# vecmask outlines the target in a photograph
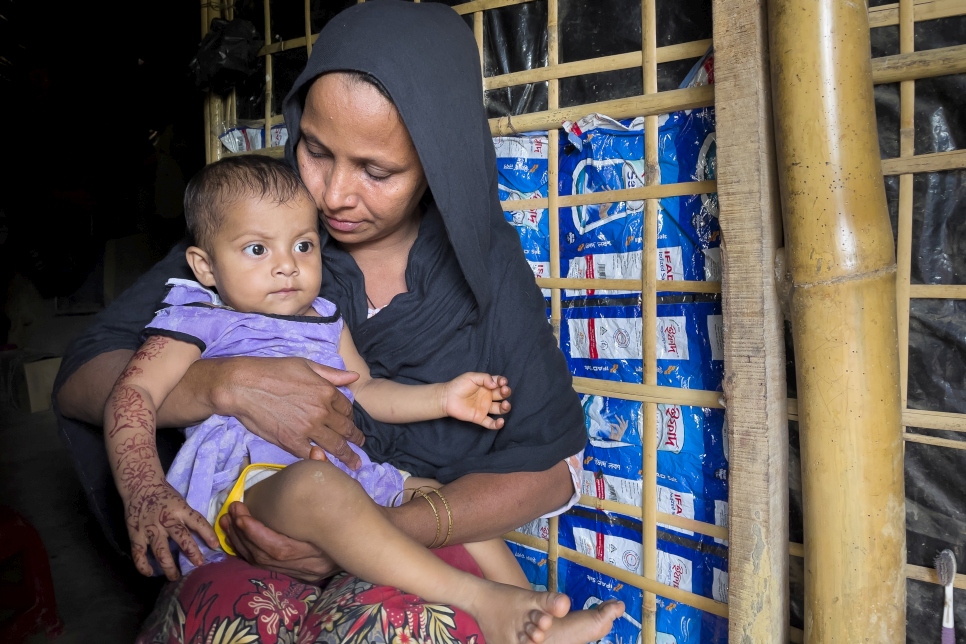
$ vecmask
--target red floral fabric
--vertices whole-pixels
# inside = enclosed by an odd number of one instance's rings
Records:
[[[139,644],[486,644],[478,627],[470,616],[453,607],[427,603],[417,597],[389,587],[373,585],[346,573],[336,576],[323,588],[253,566],[232,556],[226,561],[202,566],[180,580],[167,585],[137,640]],[[475,562],[460,545],[435,551],[440,558],[461,570],[482,576]]]

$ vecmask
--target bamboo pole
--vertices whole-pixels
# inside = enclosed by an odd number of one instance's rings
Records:
[[[559,123],[553,125],[548,132],[548,209],[550,276],[554,278],[560,278],[559,200]],[[559,57],[558,0],[547,0],[547,44],[548,64],[556,65]],[[548,579],[551,584],[547,587],[552,590],[559,590],[558,569],[559,535],[559,520],[555,517],[550,520],[550,547],[548,553],[549,564]],[[559,344],[561,319],[561,291],[555,288],[551,293],[551,325]],[[559,106],[559,83],[552,79],[548,84],[548,107],[552,110]]]
[[[272,111],[273,73],[273,56],[269,54],[265,56],[265,100],[264,113],[265,115],[263,148],[269,148],[271,143]],[[266,38],[266,42],[271,42],[271,23],[270,0],[263,0],[264,32]]]
[[[896,246],[897,264],[897,322],[900,368],[899,377],[901,410],[907,406],[909,324],[913,209],[913,174],[902,174],[900,178],[898,202],[898,225]],[[907,80],[900,83],[900,158],[910,158],[914,156],[915,80]],[[914,49],[914,12],[913,0],[899,0],[900,53],[912,53]]]
[[[782,236],[774,142],[768,56],[768,31],[764,3],[757,0],[712,0],[715,53],[715,90],[719,217],[722,234],[722,308],[724,327],[724,391],[729,438],[729,641],[762,644],[785,644],[789,637],[788,526],[788,431],[783,318],[776,288],[775,258]]]
[[[211,140],[212,136],[212,126],[210,109],[211,91],[205,93],[203,100],[204,132],[204,140],[206,164],[210,164],[213,161]],[[208,0],[201,0],[201,31],[202,39],[206,36],[209,28],[210,21],[208,4]]]
[[[890,642],[905,629],[905,518],[896,316],[895,255],[883,185],[874,114],[867,5],[823,0],[776,0],[768,6],[778,160],[788,257],[793,289],[791,309],[799,397],[805,541],[805,639],[809,642]]]
[[[643,226],[641,304],[642,309],[643,385],[657,386],[657,309],[657,267],[658,201],[654,198],[645,200]],[[644,579],[657,580],[657,404],[645,401],[643,410],[642,467],[642,572]],[[657,52],[656,0],[642,0],[642,84],[644,97],[657,95]],[[653,188],[661,183],[660,170],[658,162],[658,119],[655,113],[644,117],[644,139],[645,185]],[[652,644],[656,643],[656,593],[644,590],[642,606],[642,643]]]
[[[311,55],[312,47],[314,41],[312,37],[311,20],[311,0],[304,0],[305,45],[307,60]]]

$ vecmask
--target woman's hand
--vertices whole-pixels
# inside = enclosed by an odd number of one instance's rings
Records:
[[[221,360],[203,360],[194,364],[207,367],[204,363],[219,363],[203,385],[210,388],[211,404],[216,414],[235,417],[251,432],[300,458],[307,458],[313,442],[355,470],[360,464],[359,457],[349,448],[347,440],[362,446],[365,437],[352,422],[352,403],[336,388],[356,381],[358,374],[320,365],[304,358],[250,358],[240,357]]]
[[[490,418],[491,415],[506,414],[512,408],[506,398],[510,396],[511,390],[505,377],[481,373],[470,372],[462,375],[443,385],[443,410],[446,416],[478,424],[488,429],[499,429],[503,427],[505,421],[501,418]]]
[[[253,517],[244,504],[236,502],[230,505],[228,513],[220,519],[220,523],[236,553],[250,563],[277,572],[314,584],[339,572],[339,567],[322,551],[312,544],[295,540],[275,532]],[[324,453],[318,446],[312,446],[309,457],[314,460],[326,460]]]

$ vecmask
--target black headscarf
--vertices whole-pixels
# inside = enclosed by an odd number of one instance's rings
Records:
[[[367,435],[366,449],[375,460],[387,461],[421,476],[434,476],[445,483],[469,472],[540,471],[581,450],[586,440],[581,409],[566,366],[546,318],[546,303],[525,260],[516,234],[506,222],[498,199],[496,157],[483,105],[481,72],[477,46],[469,28],[453,10],[441,4],[372,0],[341,12],[323,28],[306,66],[282,105],[289,136],[285,154],[294,166],[304,100],[311,82],[324,73],[340,71],[362,72],[375,78],[387,89],[415,145],[435,203],[427,209],[410,255],[406,275],[408,292],[395,297],[387,308],[368,320],[364,279],[353,259],[329,238],[325,239],[323,295],[339,305],[358,348],[374,375],[409,383],[441,382],[467,371],[484,371],[506,375],[515,392],[505,428],[494,433],[451,419],[402,426],[381,424],[356,407],[356,422]]]

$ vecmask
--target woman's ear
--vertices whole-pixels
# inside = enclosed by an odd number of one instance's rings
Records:
[[[209,254],[201,248],[196,246],[191,246],[186,249],[186,259],[194,274],[197,280],[203,285],[210,288],[216,286],[215,279],[213,273],[213,262]]]

